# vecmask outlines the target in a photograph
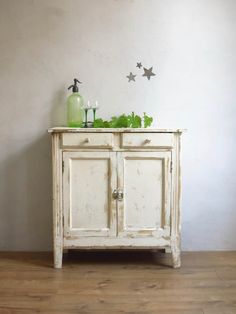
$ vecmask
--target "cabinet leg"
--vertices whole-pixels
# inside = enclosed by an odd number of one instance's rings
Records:
[[[173,268],[180,268],[181,264],[181,258],[180,245],[179,240],[176,240],[172,242],[171,248],[172,254],[172,258]]]
[[[62,268],[63,251],[63,250],[61,246],[56,246],[58,247],[54,247],[54,268],[58,268],[58,269]]]

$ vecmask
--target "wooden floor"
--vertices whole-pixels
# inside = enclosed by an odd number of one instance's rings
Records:
[[[52,257],[50,253],[0,253],[0,314],[21,313],[97,313],[101,314],[114,313],[146,314],[150,313],[181,314],[236,314],[236,252],[182,253],[182,268],[177,270],[170,267],[171,261],[169,254],[140,251],[136,252],[77,252],[69,253],[64,259],[64,265],[62,270],[56,270],[52,268]]]

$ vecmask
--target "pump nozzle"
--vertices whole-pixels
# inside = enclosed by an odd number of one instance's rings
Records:
[[[72,89],[73,93],[74,93],[79,91],[79,89],[77,85],[77,83],[81,84],[83,82],[81,82],[77,79],[75,77],[74,82],[74,84],[68,87],[68,90],[72,88],[74,89]]]

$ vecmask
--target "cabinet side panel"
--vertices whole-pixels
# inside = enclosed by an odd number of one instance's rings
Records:
[[[63,240],[62,216],[62,158],[60,148],[60,135],[57,133],[53,133],[52,138],[52,161],[53,183],[53,237],[54,259],[54,266],[57,268],[61,268],[62,264]]]
[[[175,134],[175,143],[173,153],[173,182],[172,180],[173,186],[172,200],[171,221],[171,246],[173,261],[173,265],[175,268],[180,267],[181,262],[180,258],[181,242],[181,207],[180,209],[181,203],[181,163],[180,159],[181,153],[181,134],[177,133],[179,134]]]

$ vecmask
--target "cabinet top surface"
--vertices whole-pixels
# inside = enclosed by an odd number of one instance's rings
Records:
[[[48,130],[49,133],[88,133],[86,132],[95,133],[181,133],[186,130],[182,129],[164,129],[144,128],[80,128],[60,127],[54,127],[49,129]]]

